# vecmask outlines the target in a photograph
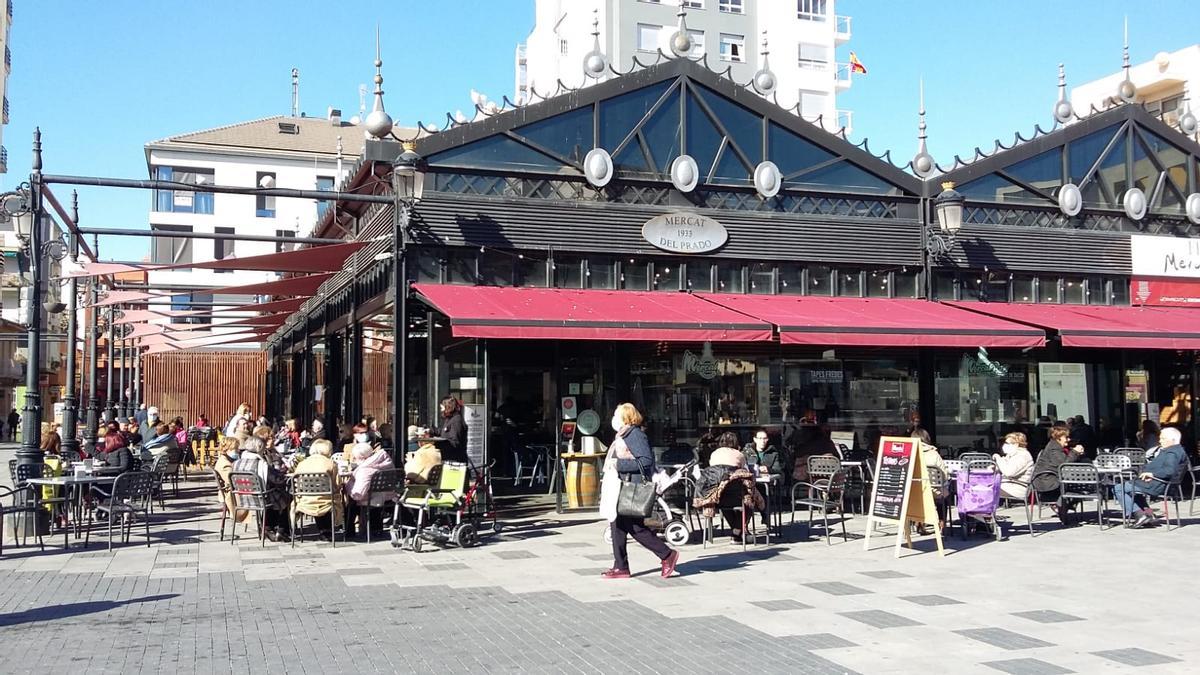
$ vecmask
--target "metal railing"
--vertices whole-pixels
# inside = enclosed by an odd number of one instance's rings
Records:
[[[845,129],[847,134],[852,133],[853,123],[853,111],[838,109],[836,112],[836,118],[838,129]]]
[[[2,110],[2,119],[4,125],[9,123],[10,110],[10,106],[9,101],[5,95],[3,99]]]
[[[852,69],[850,63],[836,63],[835,82],[839,85],[849,86],[852,82]]]
[[[7,163],[8,155],[7,150],[4,146],[0,146],[0,173],[7,173]]]

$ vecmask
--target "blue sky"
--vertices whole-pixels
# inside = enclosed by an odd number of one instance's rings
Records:
[[[144,1],[16,0],[12,30],[11,121],[3,133],[10,166],[0,185],[9,190],[28,173],[32,127],[42,127],[46,173],[146,178],[143,143],[177,133],[290,111],[290,68],[300,68],[302,110],[320,116],[330,104],[350,115],[359,107],[358,85],[371,82],[375,23],[381,24],[387,108],[400,123],[443,121],[445,113],[470,106],[469,89],[478,89],[496,100],[513,90],[513,48],[532,28],[534,0],[419,1],[360,3],[265,0]],[[915,151],[918,78],[924,76],[931,152],[942,163],[1020,131],[1028,135],[1035,122],[1049,128],[1059,61],[1067,64],[1068,83],[1079,83],[1120,69],[1123,15],[1135,6],[1113,0],[1065,2],[923,2],[840,0],[837,12],[853,16],[853,36],[838,57],[853,48],[869,69],[837,103],[855,112],[855,140],[869,136],[872,151],[892,150],[894,160],[907,161]],[[1140,2],[1129,19],[1132,57],[1135,63],[1199,41],[1179,2]],[[81,221],[88,226],[146,227],[150,194],[140,191],[81,188]],[[128,259],[145,244],[114,238],[102,242],[102,257]],[[379,7],[373,15],[355,7]]]

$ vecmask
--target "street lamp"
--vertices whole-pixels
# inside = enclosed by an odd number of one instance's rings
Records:
[[[961,194],[954,190],[954,182],[949,181],[942,183],[943,190],[934,200],[934,210],[938,226],[937,230],[930,229],[927,239],[927,251],[932,256],[942,256],[947,254],[954,242],[963,222],[964,198]]]
[[[408,290],[406,250],[409,234],[408,230],[413,210],[422,197],[425,177],[425,163],[422,157],[416,153],[412,141],[403,144],[404,150],[393,163],[392,184],[395,201],[395,213],[393,239],[395,258],[393,269],[394,300],[393,305],[393,327],[395,344],[393,367],[393,414],[392,425],[396,435],[408,425],[406,368],[407,364],[406,355],[408,328],[407,302]]]

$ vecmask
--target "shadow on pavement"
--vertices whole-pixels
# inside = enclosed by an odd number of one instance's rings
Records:
[[[66,618],[108,611],[129,604],[144,602],[153,602],[176,598],[180,594],[163,594],[120,601],[93,601],[47,606],[9,614],[0,615],[0,626],[7,626]]]

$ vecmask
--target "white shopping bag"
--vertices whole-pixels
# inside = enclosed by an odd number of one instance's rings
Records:
[[[621,482],[617,473],[613,468],[604,471],[601,478],[599,510],[600,515],[610,522],[615,521],[617,514],[617,504],[619,496]]]

